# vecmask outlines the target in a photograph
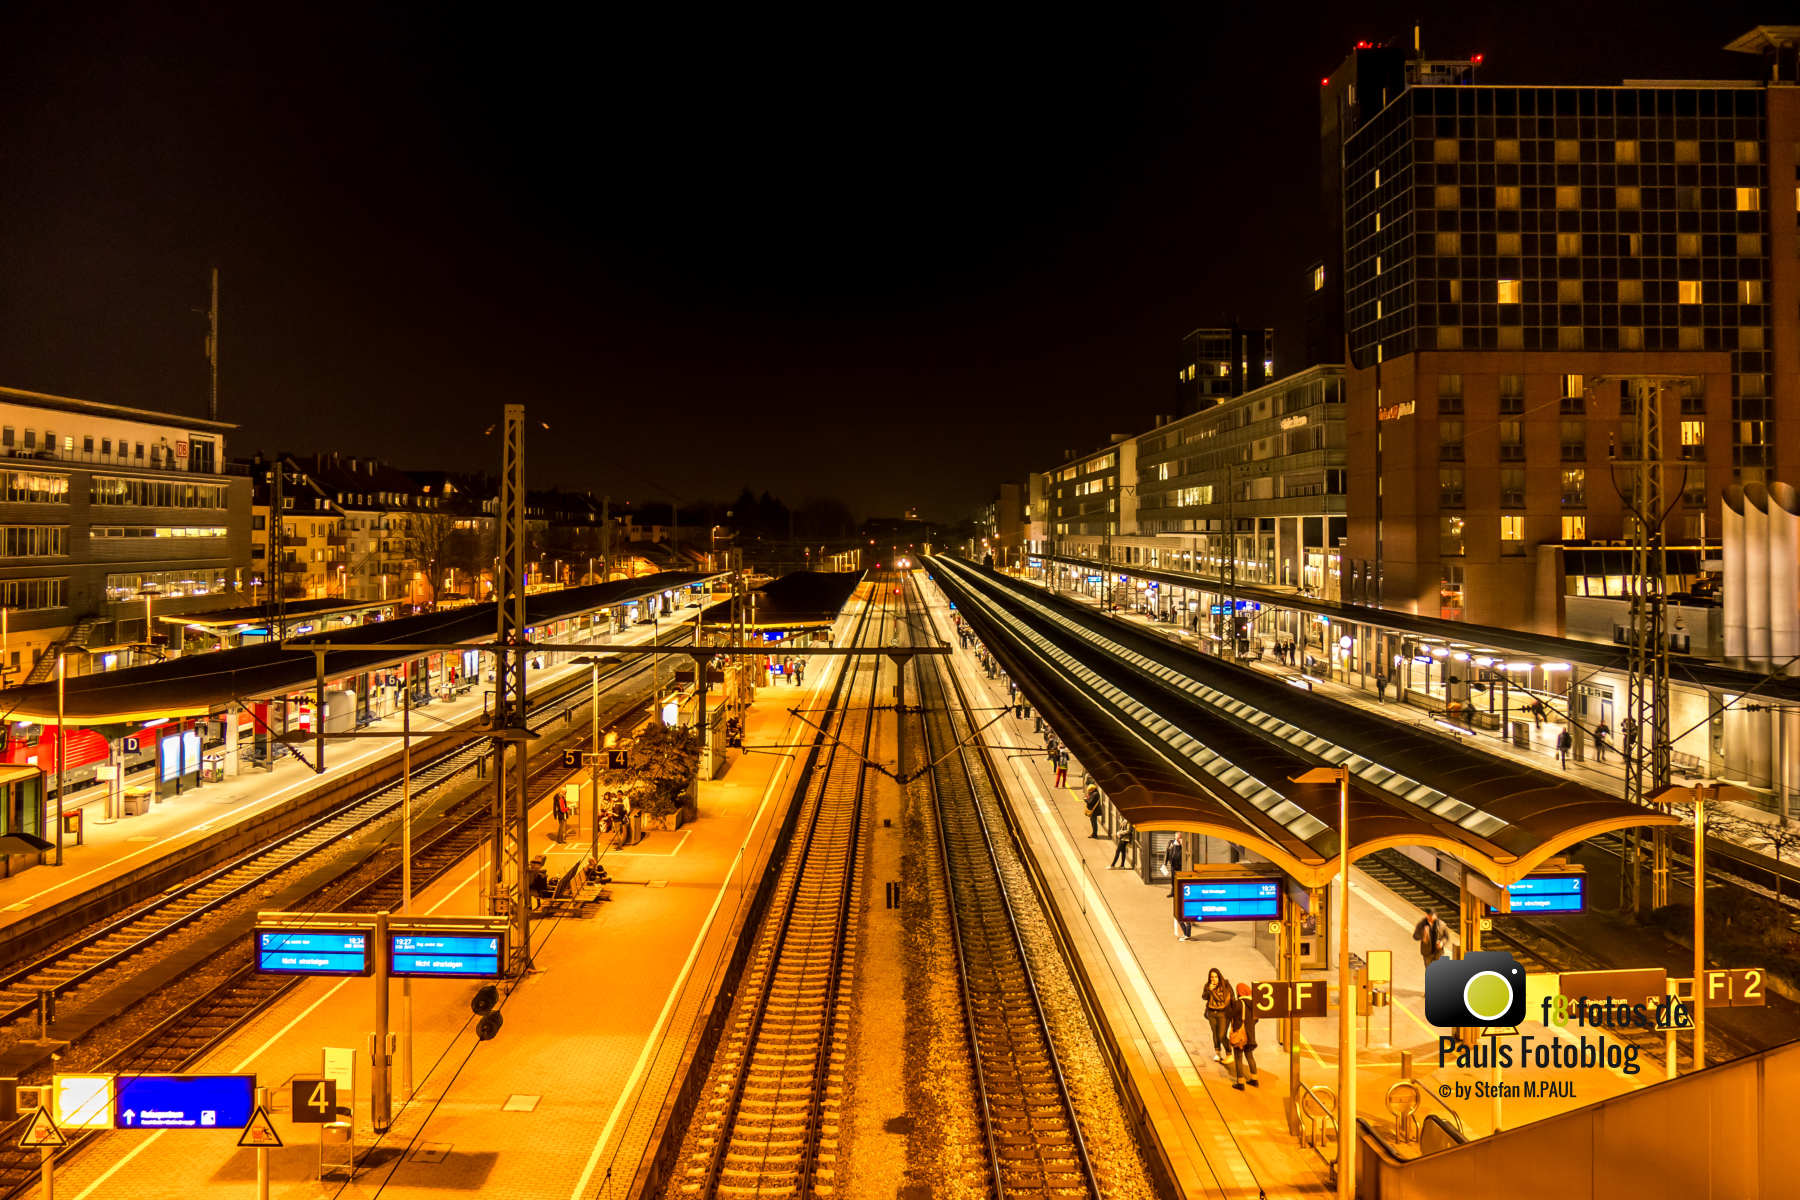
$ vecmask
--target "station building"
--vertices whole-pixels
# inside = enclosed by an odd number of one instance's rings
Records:
[[[250,533],[250,479],[226,472],[225,438],[232,424],[9,388],[0,388],[0,599],[5,621],[0,667],[14,684],[52,679],[59,654],[69,675],[107,669],[143,658],[158,615],[203,611],[243,602]]]

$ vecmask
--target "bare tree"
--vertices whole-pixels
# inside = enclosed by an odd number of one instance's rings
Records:
[[[422,511],[408,514],[408,535],[409,557],[420,563],[426,578],[432,600],[432,607],[436,608],[440,590],[442,573],[451,552],[451,544],[456,531],[454,517],[448,513],[436,511]]]

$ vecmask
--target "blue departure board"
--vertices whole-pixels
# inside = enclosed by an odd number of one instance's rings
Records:
[[[1280,879],[1245,877],[1180,881],[1178,891],[1178,911],[1181,919],[1200,922],[1220,921],[1274,920],[1280,918],[1281,886]]]
[[[1585,911],[1585,876],[1581,874],[1543,874],[1529,876],[1508,886],[1512,913],[1519,914],[1566,914],[1579,913]]]
[[[223,1075],[169,1075],[119,1076],[114,1095],[114,1125],[120,1129],[241,1129],[247,1127],[253,1112],[256,1076],[252,1074]]]
[[[495,935],[419,934],[396,934],[390,936],[391,973],[398,976],[474,978],[501,978],[502,939]]]
[[[264,930],[256,931],[256,968],[260,973],[355,976],[371,974],[373,966],[370,954],[369,937],[366,933],[310,930]]]

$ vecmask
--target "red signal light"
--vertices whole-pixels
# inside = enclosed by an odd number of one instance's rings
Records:
[[[1483,61],[1484,55],[1478,53],[1473,55],[1471,59],[1471,62],[1476,65],[1480,65]]]

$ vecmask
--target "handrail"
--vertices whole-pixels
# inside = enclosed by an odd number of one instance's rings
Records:
[[[1336,1173],[1343,1148],[1343,1141],[1337,1115],[1338,1099],[1333,1088],[1323,1084],[1316,1088],[1298,1080],[1302,1094],[1297,1107],[1302,1118],[1308,1098],[1319,1108],[1320,1115],[1330,1121],[1335,1151],[1333,1156],[1328,1159],[1315,1140],[1311,1146],[1315,1154]],[[1329,1107],[1320,1097],[1320,1092],[1331,1097]]]
[[[1466,1140],[1469,1135],[1459,1113],[1439,1096],[1437,1092],[1424,1086],[1417,1078],[1410,1078],[1403,1081],[1414,1085],[1419,1094],[1437,1103],[1451,1118],[1459,1135]]]

